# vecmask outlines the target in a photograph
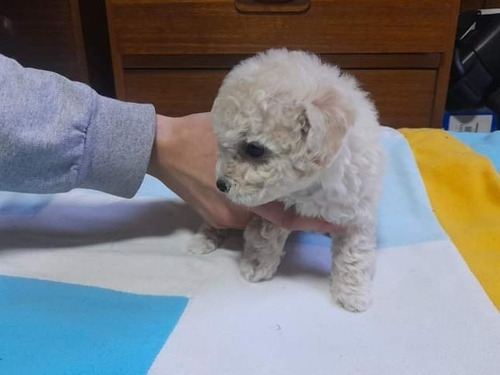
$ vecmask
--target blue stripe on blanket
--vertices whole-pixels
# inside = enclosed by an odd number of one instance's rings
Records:
[[[187,299],[183,297],[149,296],[131,294],[96,288],[30,279],[0,276],[0,374],[31,375],[48,374],[52,375],[67,374],[108,374],[133,375],[146,374],[186,307]]]
[[[454,136],[477,152],[489,158],[492,162],[499,173],[500,173],[500,131],[496,131],[491,133],[467,133],[449,132]]]
[[[157,179],[147,174],[135,196],[136,197],[149,197],[162,198],[170,200],[182,200],[175,193],[170,190],[161,182]]]
[[[379,207],[378,238],[378,248],[384,248],[407,245],[430,241],[445,240],[447,236],[441,227],[433,212],[420,174],[410,147],[402,135],[391,130],[383,139],[383,143],[387,159],[386,172],[384,178],[384,188]],[[295,236],[298,241],[312,245],[329,246],[330,241],[327,236],[316,234],[302,233]]]

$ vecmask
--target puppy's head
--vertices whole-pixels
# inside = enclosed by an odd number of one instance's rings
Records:
[[[217,187],[236,203],[248,206],[255,206],[284,197],[295,191],[306,188],[315,180],[322,171],[333,163],[354,119],[353,111],[349,102],[331,82],[339,78],[339,69],[321,64],[317,57],[301,52],[291,52],[284,50],[272,50],[245,61],[233,69],[224,80],[212,109],[213,122],[219,148],[216,174],[217,178]]]

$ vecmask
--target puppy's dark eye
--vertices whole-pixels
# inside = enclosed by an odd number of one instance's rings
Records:
[[[261,145],[257,143],[253,142],[251,142],[246,144],[244,150],[246,155],[247,155],[253,158],[259,158],[263,156],[265,152],[265,148]]]

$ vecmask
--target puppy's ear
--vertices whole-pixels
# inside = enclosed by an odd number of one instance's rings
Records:
[[[334,92],[327,91],[321,94],[310,103],[305,106],[303,114],[300,119],[302,135],[304,140],[307,155],[312,162],[319,167],[326,167],[334,160],[343,143],[348,132],[354,121],[354,112],[351,105]]]

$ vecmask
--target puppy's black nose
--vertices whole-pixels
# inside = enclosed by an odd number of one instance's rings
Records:
[[[221,192],[226,193],[230,190],[230,185],[226,180],[222,179],[217,179],[216,184],[217,187]]]

